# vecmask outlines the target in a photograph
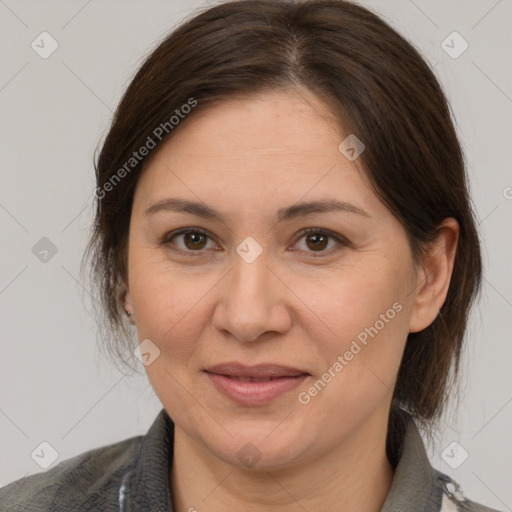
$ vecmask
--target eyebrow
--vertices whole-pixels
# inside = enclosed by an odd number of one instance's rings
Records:
[[[277,223],[317,213],[341,212],[358,214],[370,218],[372,218],[368,213],[352,204],[334,199],[326,199],[316,201],[302,202],[278,210],[277,215]],[[207,219],[220,221],[225,224],[232,221],[233,217],[222,214],[202,203],[176,198],[166,198],[154,204],[145,210],[143,214],[146,217],[153,215],[158,212],[174,211],[179,212],[186,212]]]

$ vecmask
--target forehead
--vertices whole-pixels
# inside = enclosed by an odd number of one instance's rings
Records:
[[[193,114],[183,130],[179,130],[172,138],[174,145],[186,146],[188,150],[195,147],[195,153],[205,153],[221,157],[227,154],[235,155],[242,152],[253,152],[257,154],[272,156],[296,151],[300,153],[311,151],[316,153],[329,145],[336,145],[342,135],[341,129],[329,107],[308,89],[297,89],[270,92],[244,97],[237,97],[226,100],[212,107],[205,108]]]
[[[229,99],[203,111],[199,110],[156,151],[140,179],[136,193],[145,202],[144,206],[180,192],[194,200],[203,200],[227,208],[230,204],[235,208],[247,205],[262,207],[262,197],[270,206],[286,196],[286,205],[303,197],[310,200],[334,195],[347,202],[351,197],[365,211],[376,198],[367,183],[358,162],[351,162],[337,148],[346,135],[327,105],[308,90],[296,91],[272,92],[246,98]]]

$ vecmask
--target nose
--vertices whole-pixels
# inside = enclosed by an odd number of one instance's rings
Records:
[[[276,276],[274,271],[269,268],[265,259],[261,257],[249,264],[239,257],[224,280],[219,292],[220,297],[216,307],[213,319],[214,327],[225,334],[229,333],[234,339],[243,342],[251,342],[260,339],[263,334],[270,332],[282,334],[290,329],[292,321],[286,306],[286,293],[287,289]]]

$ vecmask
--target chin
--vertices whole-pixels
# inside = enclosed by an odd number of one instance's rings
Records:
[[[226,435],[220,439],[211,435],[211,430],[207,427],[204,432],[198,432],[202,442],[216,456],[228,464],[254,471],[265,471],[288,468],[300,463],[308,449],[316,444],[305,436],[306,429],[297,424],[285,425],[286,420],[280,424],[283,418],[276,420],[267,419],[221,422],[232,436]]]

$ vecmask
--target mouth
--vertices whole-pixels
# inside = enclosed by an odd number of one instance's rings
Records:
[[[251,406],[266,405],[278,397],[292,390],[311,375],[307,372],[296,368],[271,364],[261,364],[253,366],[247,366],[236,363],[227,363],[207,368],[205,372],[217,390],[232,401],[240,405]]]

